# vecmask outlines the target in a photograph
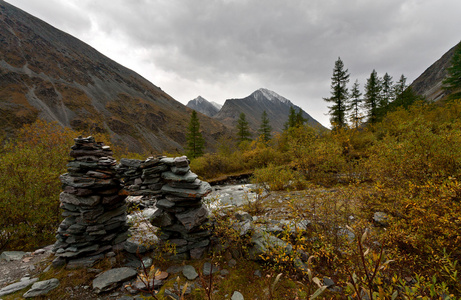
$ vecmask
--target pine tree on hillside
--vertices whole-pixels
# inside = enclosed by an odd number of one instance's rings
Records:
[[[267,113],[268,112],[264,111],[263,112],[261,116],[261,123],[259,131],[261,138],[264,142],[268,142],[271,138],[271,134],[272,128],[270,125]]]
[[[351,96],[350,94],[349,104],[346,109],[350,112],[350,119],[354,127],[357,129],[359,126],[363,117],[361,116],[359,112],[360,108],[362,105],[363,100],[361,99],[362,93],[360,92],[358,80],[356,80],[351,90]]]
[[[394,100],[394,93],[392,77],[386,72],[382,80],[381,98],[380,101],[380,107],[386,107],[388,104]]]
[[[186,145],[187,156],[190,158],[195,158],[203,155],[204,144],[205,142],[202,135],[200,131],[200,123],[197,114],[195,110],[193,110],[191,116],[186,137],[187,142]]]
[[[308,120],[304,118],[302,114],[303,112],[301,108],[299,108],[297,113],[296,114],[296,121],[295,123],[297,127],[303,126],[303,124]]]
[[[284,130],[289,130],[287,129],[292,128],[296,126],[296,112],[293,106],[292,105],[289,109],[289,112],[288,119],[284,126]]]
[[[456,48],[451,61],[451,66],[447,70],[448,73],[446,78],[443,81],[444,86],[443,88],[453,93],[447,99],[461,99],[461,43],[459,43]]]
[[[288,120],[285,124],[284,126],[284,130],[288,130],[289,128],[293,128],[302,126],[307,120],[302,116],[302,110],[303,109],[299,108],[297,113],[295,109],[292,105],[289,110],[289,113]]]
[[[246,120],[246,116],[243,112],[239,115],[239,120],[238,118],[236,128],[237,130],[237,134],[239,142],[247,141],[250,140],[251,134],[249,130],[249,124]]]
[[[368,118],[368,122],[372,124],[376,123],[378,116],[378,110],[380,102],[380,95],[381,87],[380,78],[378,77],[377,72],[373,70],[365,86],[365,90],[364,105],[367,110]]]
[[[389,104],[388,111],[392,111],[400,107],[407,109],[413,104],[418,101],[420,101],[424,100],[424,97],[419,95],[415,93],[411,87],[408,87],[403,90],[403,92],[399,94],[393,102]]]
[[[405,90],[407,88],[406,81],[407,78],[402,74],[399,80],[394,86],[394,92],[395,98],[396,98],[402,94]]]
[[[342,128],[346,126],[346,120],[345,116],[346,108],[346,102],[348,98],[348,92],[347,83],[349,82],[349,78],[348,69],[344,69],[344,65],[341,59],[339,57],[335,64],[333,71],[331,87],[331,98],[323,98],[325,101],[334,103],[330,106],[329,106],[330,121],[334,129],[335,128]]]

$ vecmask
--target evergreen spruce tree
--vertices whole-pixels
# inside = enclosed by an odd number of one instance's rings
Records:
[[[246,120],[246,116],[243,112],[239,115],[239,119],[237,121],[237,127],[236,125],[237,130],[237,134],[239,142],[247,141],[250,140],[251,134],[249,130],[249,125],[247,121]]]
[[[361,122],[362,117],[359,112],[363,100],[361,99],[362,93],[360,92],[358,80],[356,80],[351,90],[351,96],[350,94],[349,104],[346,109],[350,112],[350,119],[354,127],[357,129]]]
[[[324,98],[325,101],[334,103],[330,106],[329,106],[330,121],[334,129],[335,128],[342,128],[346,126],[345,111],[346,113],[346,102],[348,98],[348,94],[347,83],[349,82],[349,78],[348,69],[344,69],[344,65],[341,59],[339,57],[335,64],[333,71],[331,87],[331,98]]]
[[[186,146],[187,156],[190,158],[195,158],[203,155],[204,144],[205,142],[202,135],[200,131],[200,123],[197,114],[195,110],[193,110],[191,116],[188,128],[188,132],[186,136],[186,141],[187,139]]]
[[[394,93],[392,77],[386,72],[382,80],[381,98],[380,101],[380,107],[385,107],[391,102],[394,100]]]
[[[261,116],[261,125],[259,131],[261,138],[264,142],[268,142],[271,138],[271,134],[272,128],[270,125],[267,113],[268,112],[264,111],[263,112]]]
[[[394,92],[395,98],[399,97],[405,90],[407,88],[406,81],[406,77],[402,74],[399,80],[394,86]]]
[[[372,124],[376,123],[378,118],[378,110],[380,102],[380,94],[381,88],[380,79],[377,74],[376,70],[373,70],[365,86],[365,92],[364,105],[367,110],[368,118],[368,122]]]
[[[302,109],[299,108],[297,113],[293,106],[291,106],[289,110],[289,113],[288,120],[285,124],[284,126],[284,130],[288,130],[289,128],[293,128],[302,126],[307,120],[302,116]]]
[[[296,112],[293,106],[292,105],[289,109],[288,121],[285,123],[284,128],[286,130],[287,130],[296,126],[296,121],[297,117]]]
[[[461,99],[461,43],[459,43],[456,48],[451,61],[451,66],[447,70],[448,73],[446,78],[443,81],[444,89],[450,91],[451,93],[448,99]]]
[[[404,89],[402,93],[398,94],[398,95],[395,100],[391,103],[389,105],[388,111],[392,111],[400,107],[407,109],[413,104],[418,101],[424,100],[424,97],[416,94],[411,87],[408,87]]]
[[[303,116],[302,114],[303,112],[301,108],[299,108],[297,114],[296,112],[296,117],[295,126],[298,127],[303,126],[303,124],[307,121]]]

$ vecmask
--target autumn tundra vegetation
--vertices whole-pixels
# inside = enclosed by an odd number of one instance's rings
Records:
[[[274,299],[311,299],[315,297],[334,299],[457,299],[461,292],[460,270],[461,244],[461,99],[451,96],[431,104],[412,93],[410,88],[401,89],[389,99],[383,99],[383,80],[373,70],[367,82],[363,98],[355,82],[350,93],[345,87],[350,77],[339,58],[334,67],[331,96],[324,99],[333,104],[330,109],[333,130],[320,131],[305,124],[302,119],[297,121],[295,110],[283,133],[271,133],[266,114],[262,116],[262,127],[258,136],[252,136],[245,124],[245,116],[241,114],[235,138],[223,137],[214,153],[201,153],[205,150],[196,114],[192,114],[186,150],[191,160],[191,169],[203,179],[209,181],[232,174],[253,173],[252,181],[260,187],[258,193],[265,194],[243,208],[262,222],[269,222],[270,213],[283,206],[284,219],[309,220],[309,226],[286,231],[282,239],[292,244],[295,250],[289,255],[280,249],[275,249],[260,258],[265,271],[274,275],[261,278],[261,283],[249,282],[257,287],[267,286],[268,297]],[[81,134],[53,123],[38,121],[22,128],[14,139],[3,139],[0,151],[0,202],[1,220],[0,249],[14,249],[31,250],[54,242],[55,231],[61,220],[58,196],[62,188],[57,176],[65,172],[69,148],[73,143],[73,138]],[[230,219],[217,213],[214,235],[228,241],[243,254],[249,241],[233,232]],[[135,154],[113,147],[117,157],[144,158],[147,154]],[[293,261],[306,255],[308,269],[301,271],[293,266]],[[447,81],[448,88],[459,92],[459,82]],[[387,217],[384,223],[373,220],[377,212]],[[333,280],[335,289],[327,289],[325,278]],[[95,138],[110,145],[109,137],[102,135]],[[208,284],[216,289],[220,288],[219,278]],[[191,141],[191,137],[198,137],[197,143]],[[270,199],[283,199],[275,203]],[[235,284],[242,283],[235,277]]]

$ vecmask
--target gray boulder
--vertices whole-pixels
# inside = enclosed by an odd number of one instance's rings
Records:
[[[234,291],[233,296],[232,294],[231,300],[244,300],[244,299],[243,295],[239,292],[238,291]]]
[[[11,284],[0,289],[0,297],[16,292],[25,288],[31,285],[38,280],[37,278],[33,278],[31,279],[28,277],[24,277],[18,282]]]
[[[26,254],[26,252],[20,251],[4,251],[0,256],[0,260],[13,261],[20,261]]]
[[[238,231],[240,236],[243,236],[247,234],[253,230],[253,223],[249,220],[245,221],[244,221],[237,223],[234,224],[233,227],[236,231]]]
[[[375,212],[373,216],[373,221],[376,226],[385,227],[386,227],[389,225],[388,220],[388,216],[386,213],[382,212]]]
[[[214,274],[218,272],[219,270],[220,269],[216,266],[211,264],[212,263],[206,262],[203,267],[203,275],[208,276],[211,274]]]
[[[247,212],[243,211],[239,211],[235,214],[235,218],[236,216],[237,220],[242,221],[253,221],[253,219],[251,215]]]
[[[189,280],[195,280],[198,276],[198,274],[193,266],[189,265],[185,265],[187,266],[184,266],[182,272],[185,277]]]
[[[37,297],[38,296],[45,295],[52,290],[59,286],[59,280],[55,278],[47,280],[36,282],[32,285],[31,289],[26,292],[23,296],[25,298]]]
[[[276,237],[266,233],[264,231],[257,229],[254,233],[252,237],[252,245],[249,250],[250,259],[255,260],[261,260],[261,255],[274,250],[280,251],[281,250],[288,254],[291,253],[293,248],[292,245]]]
[[[118,284],[122,282],[127,281],[135,277],[136,277],[137,273],[134,269],[126,267],[120,267],[122,268],[117,268],[109,270],[100,274],[98,277],[93,280],[93,290],[97,293],[108,291],[114,289]]]

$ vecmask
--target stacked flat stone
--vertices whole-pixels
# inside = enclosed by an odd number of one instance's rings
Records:
[[[202,203],[202,198],[212,191],[209,184],[198,179],[198,176],[190,171],[189,162],[186,156],[173,158],[161,157],[155,158],[151,157],[144,161],[131,159],[122,159],[117,167],[118,176],[122,182],[126,193],[131,196],[141,196],[145,199],[153,199],[157,209],[153,217],[152,225],[161,228],[160,239],[176,246],[176,257],[181,259],[200,258],[204,253],[209,243],[210,232],[203,228],[208,219],[208,210]]]
[[[162,172],[166,171],[168,168],[165,164],[161,163],[161,158],[155,158],[151,157],[144,161],[135,159],[121,159],[120,163],[116,168],[118,175],[122,182],[127,193],[132,196],[141,196],[153,199],[160,197],[161,193],[161,189],[163,185],[161,177]]]
[[[169,168],[161,174],[164,184],[161,190],[163,197],[157,201],[156,206],[158,208],[154,215],[153,225],[161,228],[160,239],[176,246],[176,258],[181,259],[198,259],[202,257],[210,242],[210,231],[204,226],[208,219],[208,211],[206,207],[202,202],[202,198],[211,192],[211,188],[209,184],[198,179],[198,176],[190,171],[189,160],[185,156],[173,158],[164,158],[159,160]]]
[[[101,143],[97,143],[92,136],[86,138],[80,137],[74,139],[75,145],[71,147],[70,156],[75,158],[67,164],[67,173],[60,176],[60,180],[63,184],[63,191],[60,195],[61,207],[63,211],[62,216],[66,218],[60,224],[56,237],[57,241],[54,246],[55,256],[65,258],[67,262],[82,257],[99,257],[105,252],[112,251],[114,246],[124,242],[128,236],[128,227],[126,223],[126,211],[125,196],[119,193],[121,187],[116,175],[115,167],[116,163],[109,146],[105,146]]]

